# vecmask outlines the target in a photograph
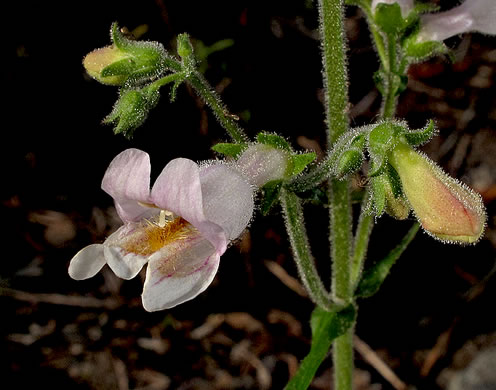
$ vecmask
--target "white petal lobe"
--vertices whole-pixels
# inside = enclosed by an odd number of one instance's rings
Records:
[[[82,280],[90,278],[96,275],[106,263],[103,251],[103,245],[99,244],[92,244],[79,251],[72,259],[70,263],[68,272],[69,272],[70,277],[76,280]]]

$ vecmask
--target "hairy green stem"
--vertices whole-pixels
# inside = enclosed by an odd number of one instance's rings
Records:
[[[355,235],[352,261],[351,282],[353,286],[358,282],[361,274],[367,251],[370,237],[373,228],[374,216],[366,211],[364,206],[368,199],[364,199],[361,213]],[[368,193],[364,196],[368,197]]]
[[[327,137],[329,151],[337,139],[349,129],[348,111],[347,70],[345,50],[345,40],[343,24],[344,18],[344,7],[343,0],[319,0],[319,12],[322,47],[326,104],[326,117],[328,130]],[[350,278],[351,264],[350,260],[352,216],[348,181],[340,181],[330,178],[329,183],[330,207],[330,237],[333,267],[332,274],[332,292],[334,298],[350,301],[352,292]],[[352,386],[353,360],[353,329],[349,331],[335,340],[333,352],[335,390],[351,390]]]
[[[161,80],[174,77],[182,78],[189,83],[203,100],[212,110],[215,116],[219,122],[235,142],[240,143],[244,143],[248,141],[248,138],[241,127],[236,123],[234,115],[230,114],[228,110],[217,93],[212,88],[202,75],[197,70],[192,70],[186,65],[171,57],[167,57],[163,65],[176,73],[166,76],[162,79],[155,81],[157,82],[161,82]],[[164,84],[171,81],[167,81],[163,80]]]
[[[290,242],[294,257],[300,277],[304,285],[312,300],[319,306],[329,311],[333,305],[330,294],[326,291],[315,267],[314,259],[311,253],[305,226],[303,219],[303,211],[301,202],[297,195],[282,188],[280,197],[280,201]]]
[[[394,115],[396,109],[397,101],[398,75],[396,74],[397,68],[397,48],[395,38],[393,35],[388,35],[387,40],[388,61],[386,70],[387,74],[387,79],[384,94],[381,115],[382,119],[391,119]]]
[[[212,110],[217,119],[234,141],[238,143],[244,143],[248,141],[248,138],[242,129],[236,122],[234,115],[230,114],[218,95],[199,72],[195,71],[188,75],[187,80],[205,102]]]
[[[169,74],[155,81],[148,86],[146,87],[153,90],[154,89],[158,89],[163,86],[170,83],[183,80],[185,76],[186,75],[182,72],[179,72],[175,73]]]

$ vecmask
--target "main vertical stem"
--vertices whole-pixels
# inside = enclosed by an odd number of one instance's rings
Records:
[[[347,131],[349,126],[348,113],[347,69],[343,20],[344,7],[343,0],[319,0],[320,24],[322,44],[326,105],[327,134],[328,148],[330,148],[340,135]],[[351,299],[352,290],[350,281],[351,261],[350,255],[351,249],[351,232],[352,220],[348,181],[339,181],[332,178],[329,182],[330,208],[330,238],[333,262],[332,277],[333,296],[337,299],[347,301]],[[352,390],[353,358],[353,328],[334,342],[333,354],[335,385],[335,390]]]

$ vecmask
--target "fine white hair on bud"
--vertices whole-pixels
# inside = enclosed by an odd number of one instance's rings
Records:
[[[248,147],[241,155],[235,164],[239,170],[251,184],[259,188],[268,182],[274,180],[281,180],[285,178],[287,174],[289,159],[288,153],[284,150],[272,147],[273,146],[262,144],[253,144]]]
[[[481,196],[463,184],[448,175],[437,165],[424,155],[416,151],[407,144],[401,143],[391,152],[390,162],[397,172],[400,178],[403,191],[417,218],[426,232],[438,239],[448,243],[469,244],[476,243],[482,237],[486,223],[486,212]]]

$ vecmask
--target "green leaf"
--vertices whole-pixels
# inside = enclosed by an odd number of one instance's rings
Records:
[[[365,271],[357,287],[355,295],[358,297],[369,297],[375,294],[379,289],[389,273],[391,268],[399,258],[413,239],[419,229],[419,224],[415,223],[402,240],[387,256],[367,269]]]
[[[426,127],[422,129],[413,131],[409,130],[404,133],[404,136],[407,142],[412,146],[419,146],[429,141],[435,135],[437,130],[433,121],[431,119]]]
[[[283,182],[282,180],[274,180],[266,183],[262,188],[263,196],[260,208],[262,215],[267,215],[273,206],[278,202]]]
[[[376,23],[382,31],[388,34],[397,34],[401,32],[406,26],[406,24],[401,13],[401,8],[397,2],[391,4],[381,3],[378,4],[375,10],[374,17]]]
[[[292,149],[289,143],[282,137],[278,135],[273,133],[268,133],[262,132],[257,135],[257,141],[260,143],[268,145],[273,147],[291,152],[293,150]]]
[[[309,354],[305,357],[296,373],[286,386],[285,390],[306,390],[311,383],[320,365],[327,356],[333,341],[338,337],[342,335],[354,324],[356,316],[356,308],[351,304],[340,311],[333,311],[329,312],[319,307],[314,310],[311,317],[312,339],[311,348]]]
[[[306,167],[308,165],[314,161],[316,157],[316,152],[310,152],[309,153],[297,154],[291,155],[289,164],[291,172],[290,173],[291,176],[295,176],[302,172]]]
[[[212,146],[212,150],[222,155],[235,158],[239,156],[247,146],[246,144],[222,143],[217,143],[216,145]]]

